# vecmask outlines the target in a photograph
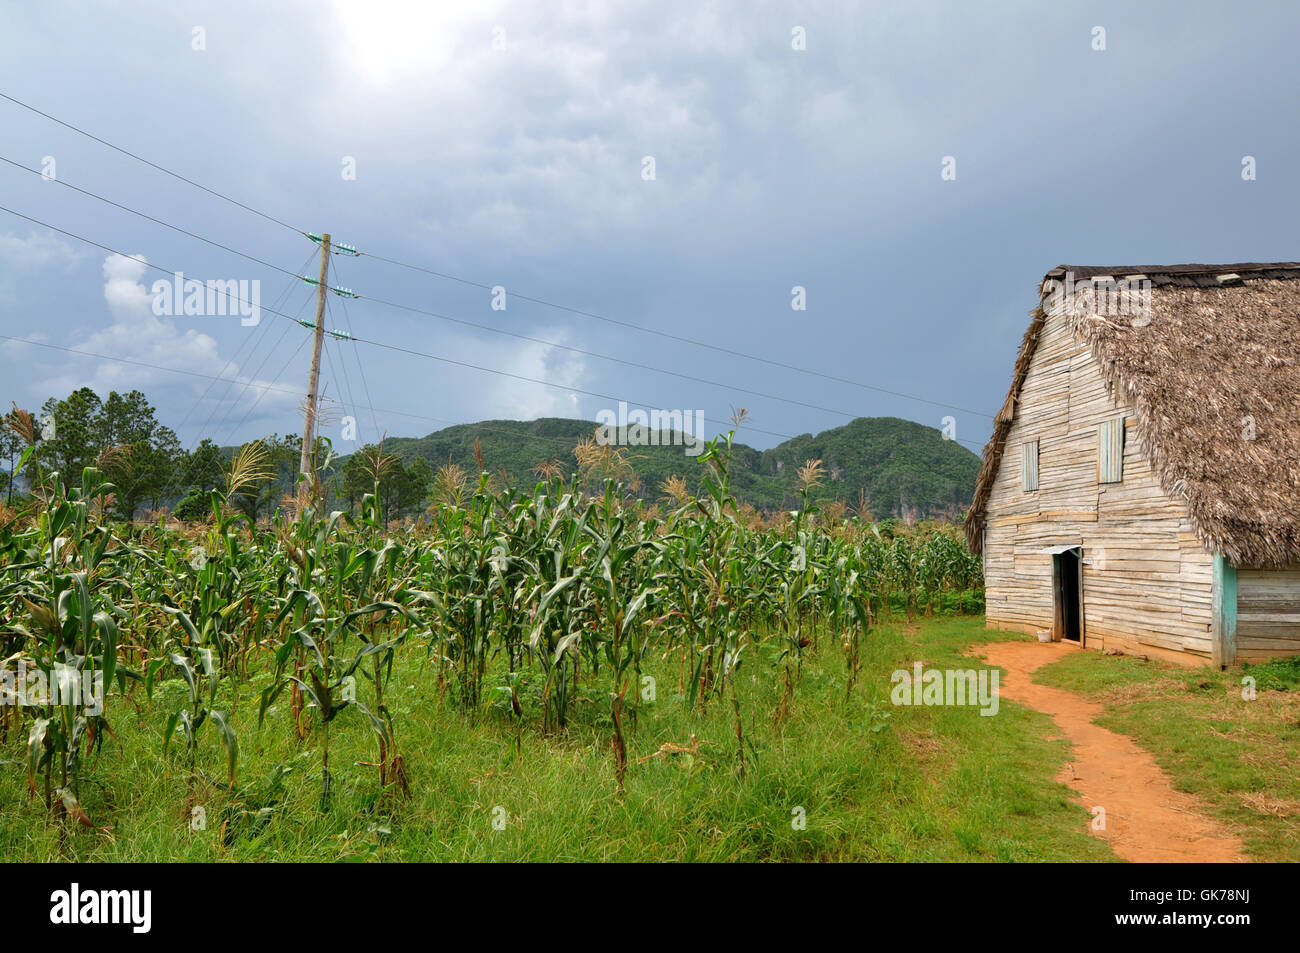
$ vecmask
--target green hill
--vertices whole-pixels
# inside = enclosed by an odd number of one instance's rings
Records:
[[[809,459],[822,459],[827,470],[826,488],[835,496],[855,501],[860,490],[870,500],[872,511],[878,518],[900,514],[902,506],[919,507],[923,514],[963,510],[971,503],[981,458],[958,443],[944,438],[939,430],[900,418],[858,418],[846,425],[815,435],[802,435],[762,453],[761,473],[792,484],[793,470]]]
[[[738,498],[761,509],[793,508],[798,499],[796,471],[807,459],[821,459],[826,470],[824,486],[814,495],[855,505],[863,492],[876,519],[900,515],[904,506],[922,515],[959,513],[970,503],[979,466],[978,456],[933,428],[900,418],[862,418],[816,435],[801,435],[764,452],[736,443],[731,482]],[[514,485],[531,485],[536,479],[532,471],[540,461],[556,459],[568,473],[577,468],[573,450],[579,441],[591,436],[596,426],[592,421],[561,418],[546,418],[530,421],[493,420],[449,427],[420,438],[389,438],[384,447],[407,462],[421,455],[436,469],[450,460],[473,472],[475,439],[480,440],[486,470],[505,470]],[[642,446],[626,448],[641,483],[641,495],[651,500],[660,496],[661,483],[674,473],[697,485],[703,465],[698,457],[687,456],[682,446]]]

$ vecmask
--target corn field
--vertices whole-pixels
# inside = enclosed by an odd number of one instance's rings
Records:
[[[238,460],[228,493],[212,492],[210,521],[186,532],[160,525],[127,529],[104,519],[113,488],[92,468],[70,484],[54,473],[40,474],[34,508],[0,523],[0,646],[5,668],[0,743],[25,765],[30,798],[42,798],[52,815],[91,826],[80,799],[90,751],[110,758],[113,735],[102,697],[115,695],[158,718],[163,727],[158,766],[179,784],[194,783],[204,745],[221,752],[227,786],[238,783],[241,751],[230,708],[255,706],[260,730],[284,731],[320,761],[320,809],[331,809],[330,730],[336,719],[360,719],[373,730],[375,782],[384,799],[396,803],[410,792],[399,727],[390,715],[394,659],[417,656],[446,703],[475,718],[492,708],[513,725],[518,745],[526,722],[546,733],[564,733],[581,686],[607,700],[616,792],[630,769],[626,739],[636,728],[648,657],[676,667],[683,704],[693,711],[720,704],[735,727],[734,770],[745,777],[744,699],[736,690],[737,674],[761,644],[772,648],[757,676],[776,680],[783,702],[764,717],[787,718],[808,653],[839,653],[852,694],[862,645],[882,616],[982,608],[981,568],[952,530],[886,537],[874,526],[822,519],[810,503],[776,527],[746,521],[729,488],[730,437],[720,437],[706,452],[710,472],[698,494],[680,492],[662,514],[630,499],[612,478],[596,491],[553,474],[529,492],[492,489],[485,473],[474,490],[432,509],[423,525],[396,534],[382,521],[380,500],[367,495],[356,514],[320,512],[310,504],[257,527],[227,501],[257,459]],[[168,681],[182,688],[184,702],[173,711],[152,712],[155,692]]]

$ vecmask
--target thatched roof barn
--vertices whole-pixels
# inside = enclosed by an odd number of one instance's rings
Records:
[[[1051,632],[1086,644],[1215,664],[1300,652],[1300,262],[1260,264],[1093,267],[1060,266],[1046,275],[1018,356],[1007,400],[997,416],[966,523],[968,543],[985,557],[989,625]]]

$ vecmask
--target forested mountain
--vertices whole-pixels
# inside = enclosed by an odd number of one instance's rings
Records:
[[[582,419],[546,418],[531,421],[492,420],[449,427],[418,438],[391,437],[379,448],[335,443],[331,455],[322,437],[316,452],[333,506],[349,507],[373,489],[376,464],[382,473],[381,493],[390,516],[419,513],[431,500],[454,498],[472,490],[482,470],[498,485],[531,486],[542,478],[580,474],[591,488],[609,476],[628,484],[645,500],[662,499],[666,481],[678,477],[689,491],[699,488],[703,443],[665,430],[658,446],[636,445],[624,430],[615,446],[595,443],[596,423]],[[980,458],[933,428],[898,418],[859,418],[839,428],[797,437],[763,452],[738,442],[733,447],[731,481],[737,499],[765,511],[796,508],[800,497],[799,469],[819,460],[812,498],[843,501],[848,509],[880,519],[891,517],[959,516],[971,500]],[[28,443],[38,444],[32,468],[78,475],[84,466],[100,467],[116,488],[114,504],[119,516],[137,516],[165,508],[185,519],[206,518],[211,488],[224,486],[238,447],[221,447],[207,438],[185,450],[142,392],[111,393],[103,400],[90,388],[81,388],[64,399],[48,399],[39,413],[14,409],[0,420],[0,467],[7,473]],[[301,442],[297,435],[268,435],[259,442],[258,476],[233,502],[253,519],[267,516],[295,486]],[[24,489],[25,479],[13,486],[5,479],[0,503]]]
[[[842,500],[856,509],[862,499],[876,518],[904,515],[905,508],[920,515],[943,514],[958,515],[971,502],[980,457],[956,442],[945,439],[937,429],[897,417],[859,418],[843,426],[814,435],[802,435],[763,452],[736,442],[733,458],[732,481],[738,498],[761,509],[791,508],[798,499],[796,470],[807,461],[820,459],[826,472],[814,497]],[[494,473],[503,469],[513,484],[534,482],[538,463],[555,460],[566,474],[577,468],[574,446],[592,436],[596,425],[589,420],[546,418],[532,421],[495,420],[449,427],[420,438],[389,438],[384,450],[408,462],[422,456],[434,470],[450,462],[471,472],[476,471],[475,442],[479,440],[485,468]],[[623,457],[635,472],[643,497],[658,498],[664,480],[678,474],[693,488],[703,464],[680,445],[625,447]]]

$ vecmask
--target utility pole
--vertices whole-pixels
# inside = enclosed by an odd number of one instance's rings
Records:
[[[317,417],[319,371],[324,333],[324,317],[328,284],[328,274],[331,239],[330,234],[323,234],[320,246],[320,265],[313,349],[309,371],[308,386],[300,462],[300,473],[306,478],[299,486],[298,500],[300,513],[307,504],[311,487],[315,477],[313,459],[314,441]]]

